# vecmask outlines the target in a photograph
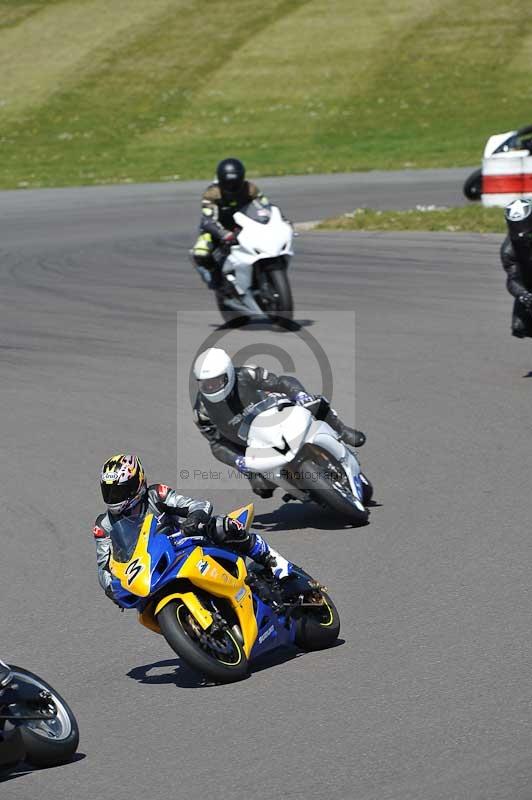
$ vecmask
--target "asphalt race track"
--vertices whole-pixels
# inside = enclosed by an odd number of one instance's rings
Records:
[[[353,380],[356,371],[356,424],[369,435],[360,457],[376,489],[370,525],[360,529],[338,528],[317,507],[282,503],[280,496],[257,502],[257,525],[279,550],[327,583],[342,618],[341,644],[313,655],[288,652],[257,664],[249,680],[229,686],[203,686],[164,643],[110,603],[98,587],[91,527],[100,507],[98,471],[105,456],[129,448],[141,455],[152,481],[178,482],[182,467],[192,472],[185,491],[209,494],[220,512],[248,501],[246,482],[193,475],[218,466],[192,423],[186,397],[186,360],[209,335],[217,335],[211,299],[186,259],[197,217],[198,184],[0,193],[0,345],[2,448],[0,467],[2,526],[2,658],[41,673],[70,701],[81,726],[80,759],[62,768],[13,774],[0,788],[3,800],[63,800],[192,798],[322,800],[529,800],[532,790],[530,648],[530,542],[532,349],[509,335],[511,305],[498,260],[499,238],[487,235],[302,233],[290,274],[302,335],[268,331],[233,331],[228,347],[270,347],[264,361],[275,368],[274,352],[297,350],[297,370],[311,389],[319,389],[319,370],[303,333],[320,342],[335,371],[333,402],[345,418],[354,420]],[[358,206],[392,207],[459,202],[465,170],[276,179],[260,182],[294,221],[312,220]]]

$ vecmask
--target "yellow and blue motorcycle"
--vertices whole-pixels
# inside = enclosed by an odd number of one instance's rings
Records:
[[[244,559],[230,550],[218,547],[203,537],[168,536],[166,531],[159,529],[157,518],[148,514],[138,520],[123,518],[111,530],[112,553],[110,561],[115,599],[122,608],[136,608],[140,623],[156,633],[162,634],[170,646],[187,664],[213,681],[226,683],[241,679],[247,675],[251,661],[269,651],[286,645],[295,645],[304,650],[316,650],[331,646],[337,639],[340,627],[338,612],[324,587],[294,564],[288,577],[279,582],[266,571],[247,569]],[[253,518],[253,504],[230,513],[249,531]]]

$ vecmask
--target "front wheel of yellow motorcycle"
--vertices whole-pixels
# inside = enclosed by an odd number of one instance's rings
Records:
[[[183,602],[179,600],[172,600],[160,611],[157,618],[161,630],[167,642],[180,658],[192,668],[216,683],[227,683],[240,680],[248,675],[248,661],[240,641],[228,627],[205,631],[199,624]]]

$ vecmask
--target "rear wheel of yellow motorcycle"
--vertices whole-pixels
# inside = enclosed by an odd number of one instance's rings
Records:
[[[248,674],[248,661],[241,642],[234,632],[228,629],[211,633],[204,631],[185,605],[180,600],[173,600],[162,609],[157,617],[162,633],[170,646],[188,665],[213,681],[226,683],[240,680]]]
[[[324,649],[332,646],[338,637],[340,629],[340,621],[338,612],[331,598],[326,593],[322,592],[324,603],[314,608],[306,607],[301,611],[301,615],[297,622],[295,641],[298,647],[308,651]]]

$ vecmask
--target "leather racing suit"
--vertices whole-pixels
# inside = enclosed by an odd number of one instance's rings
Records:
[[[247,556],[260,564],[272,568],[279,577],[284,577],[289,571],[289,562],[272,549],[259,534],[242,531],[238,531],[238,538],[232,538],[232,534],[226,531],[224,523],[225,517],[212,515],[213,507],[209,500],[196,500],[179,494],[173,489],[163,484],[156,484],[148,487],[140,512],[143,516],[149,512],[157,516],[159,529],[177,541],[183,541],[189,536],[179,530],[184,518],[195,516],[199,520],[195,533],[208,538],[219,545],[228,547],[243,556]],[[110,531],[112,527],[120,518],[108,512],[97,517],[93,530],[96,547],[96,554],[99,583],[109,598],[113,599],[112,586],[112,575],[109,568],[111,549]]]
[[[514,243],[508,235],[501,246],[501,259],[502,265],[507,275],[507,289],[515,299],[512,317],[512,335],[518,338],[532,337],[532,310],[525,306],[521,299],[526,297],[532,290],[532,249],[525,243]]]

